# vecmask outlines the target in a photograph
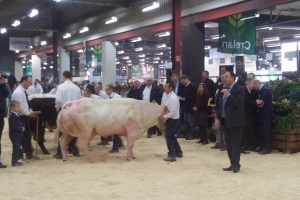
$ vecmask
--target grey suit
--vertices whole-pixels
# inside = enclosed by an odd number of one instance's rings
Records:
[[[216,110],[216,118],[223,124],[226,142],[228,154],[231,164],[239,168],[240,168],[240,155],[242,139],[243,132],[243,128],[245,124],[245,111],[244,106],[245,92],[244,88],[234,83],[230,91],[230,95],[227,97],[226,102],[224,109],[223,109],[223,103],[225,96],[223,99],[223,94],[220,95]],[[223,110],[226,112],[222,113]],[[225,115],[225,117],[221,117]]]

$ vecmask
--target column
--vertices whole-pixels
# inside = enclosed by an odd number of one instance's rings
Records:
[[[20,81],[22,76],[23,76],[23,67],[21,63],[16,61],[15,60],[14,70],[14,74],[17,81]]]
[[[186,25],[182,27],[182,74],[187,75],[190,79],[197,86],[202,78],[201,75],[204,70],[204,54],[205,54],[204,50],[205,30],[204,23],[199,23],[195,24],[192,24]]]
[[[70,71],[70,52],[68,52],[64,49],[62,47],[59,51],[60,63],[60,67],[58,71],[58,82],[59,84],[62,80],[63,82],[63,72],[66,71]]]
[[[32,80],[34,81],[36,79],[41,80],[41,60],[38,56],[34,55],[32,55]]]
[[[103,90],[107,84],[114,83],[116,80],[116,49],[112,44],[112,43],[107,41],[102,43],[102,74],[103,76],[102,78]]]
[[[175,70],[176,74],[180,75],[180,71],[181,55],[180,51],[181,33],[181,1],[179,0],[172,0],[172,6],[173,10],[172,15],[173,16],[172,21],[172,51],[172,57],[171,59],[173,64],[172,69]],[[167,77],[168,79],[171,77]]]

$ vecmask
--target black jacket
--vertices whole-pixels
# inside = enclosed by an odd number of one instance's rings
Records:
[[[246,122],[245,119],[245,111],[244,104],[245,96],[245,92],[244,88],[236,84],[235,83],[232,89],[231,88],[230,94],[227,98],[226,104],[225,107],[226,125],[230,128],[240,127],[244,126]],[[220,120],[221,120],[222,116],[222,110],[223,98],[223,94],[222,92],[219,96],[218,104],[216,106],[216,118]]]
[[[25,125],[23,121],[22,122],[21,118],[16,115],[17,114],[11,113],[9,119],[9,137],[13,137],[18,136],[21,134],[22,136],[22,127],[25,127]]]
[[[260,108],[259,107],[259,112],[258,114],[260,117],[269,118],[269,119],[273,117],[274,116],[273,109],[272,100],[272,96],[271,92],[269,88],[265,86],[264,86],[259,90],[258,95],[258,99],[260,99],[264,101],[264,105]]]
[[[178,86],[177,94],[175,93],[175,89],[176,87],[174,84],[174,90],[173,88],[174,93],[178,96],[180,97],[184,97],[185,86],[181,83],[179,82],[176,84],[180,84]],[[184,106],[184,101],[180,101],[180,108],[183,108]]]
[[[203,112],[207,113],[208,108],[209,94],[208,92],[203,92],[205,93],[200,94],[202,93],[198,93],[197,98],[194,104],[194,107],[197,107],[197,111],[198,113]]]
[[[250,94],[248,90],[245,86],[245,114],[246,118],[251,117],[256,117],[257,115],[257,109],[256,98],[253,98],[254,96]]]
[[[91,94],[96,94],[94,90],[94,86],[90,84],[89,84],[85,87],[87,88],[93,93]]]
[[[202,80],[202,84],[203,82],[207,87],[209,93],[209,97],[212,98],[214,95],[217,88],[216,85],[213,80],[212,80],[208,78],[204,80]]]
[[[193,108],[193,106],[197,97],[197,89],[194,85],[194,84],[190,82],[188,86],[185,87],[184,94],[185,101],[184,102],[184,111],[187,113],[194,113]]]
[[[139,99],[141,95],[141,91],[142,90],[138,89],[133,88],[132,90],[131,88],[127,96],[128,98],[132,98],[138,100],[139,100]]]
[[[154,101],[152,100],[156,101],[156,103],[160,105],[161,104],[162,96],[162,95],[158,87],[156,87],[153,83],[150,95],[150,102]],[[143,92],[146,86],[146,84],[143,84],[140,88],[141,92],[140,90],[140,96],[139,100],[143,100]]]
[[[0,84],[0,113],[4,113],[6,109],[6,104],[4,99],[8,97],[9,93],[8,89],[6,88],[6,84]]]

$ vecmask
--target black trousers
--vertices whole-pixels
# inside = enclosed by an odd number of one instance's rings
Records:
[[[73,153],[73,155],[75,155],[79,154],[79,151],[77,147],[76,146],[77,138],[74,138],[69,142],[68,147],[68,151]],[[62,155],[61,152],[60,145],[58,141],[57,155]],[[63,135],[60,131],[59,133],[59,138]]]
[[[227,149],[228,156],[230,160],[231,165],[235,166],[239,168],[241,167],[240,162],[240,157],[242,141],[243,129],[243,127],[228,127],[226,123],[226,119],[224,118],[222,118],[221,122],[223,126],[224,130],[225,137]]]
[[[244,128],[243,135],[243,140],[242,144],[243,146],[254,147],[256,146],[257,134],[256,127],[257,129],[257,118],[255,117],[247,117],[246,120],[246,124]]]
[[[259,130],[261,139],[261,144],[262,148],[266,150],[270,150],[272,149],[271,145],[272,141],[271,128],[271,120],[270,118],[260,117],[258,119]]]
[[[20,145],[21,147],[21,143],[23,139],[23,134],[21,133],[17,134],[11,135],[9,137],[12,143],[13,148],[12,153],[12,159],[11,161],[12,165],[16,163],[18,160],[18,159],[23,157],[24,156],[20,156],[21,152]]]
[[[31,139],[32,141],[32,136],[30,128],[29,120],[27,116],[20,116],[21,120],[24,122],[25,126],[25,131],[23,133],[23,138],[22,145],[23,153],[26,153],[27,156],[31,156],[33,153],[32,144]]]
[[[1,155],[1,144],[2,134],[5,122],[4,121],[5,113],[0,113],[0,157]]]

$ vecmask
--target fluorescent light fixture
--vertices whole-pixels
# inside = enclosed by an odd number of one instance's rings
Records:
[[[24,65],[23,68],[26,68]]]
[[[116,64],[120,64],[120,62],[116,62]]]
[[[76,66],[71,67],[74,69],[75,67]]]
[[[17,53],[19,53],[19,50],[14,51]]]
[[[133,61],[129,60],[128,59],[127,63],[131,63]]]
[[[279,42],[278,44],[273,44],[267,45],[265,46],[271,48],[274,47],[280,47],[281,45]]]
[[[71,34],[69,33],[65,33],[67,34],[63,35],[63,39],[70,38],[71,36]]]
[[[163,53],[161,52],[157,53],[154,55],[163,55]]]
[[[205,27],[208,28],[215,28],[219,26],[219,24],[214,22],[207,22],[206,24],[205,22]]]
[[[116,44],[114,45],[119,46],[119,43],[117,42],[114,43]]]
[[[117,54],[124,54],[124,51],[118,51]]]
[[[33,47],[34,46],[30,46],[31,50]]]
[[[142,54],[137,57],[145,57],[145,54]]]
[[[142,62],[139,64],[144,65],[145,65],[145,62]]]
[[[0,31],[1,34],[3,34],[7,32],[7,29],[5,28],[1,28]]]
[[[222,36],[218,35],[215,35],[211,36],[211,39],[214,40],[222,38],[225,38],[227,36],[223,34]]]
[[[279,49],[277,50],[272,50],[269,52],[276,53],[281,52],[281,50]]]
[[[127,56],[126,56],[121,59],[127,60],[130,58]]]
[[[140,37],[135,38],[131,39],[131,42],[137,42],[142,41],[142,38]]]
[[[250,19],[255,18],[257,18],[261,16],[259,15],[261,14],[257,13],[253,16],[251,16],[240,19],[241,21]]]
[[[269,38],[265,38],[264,37],[263,42],[270,42],[274,41],[278,41],[281,39],[278,37],[271,37]]]
[[[60,2],[62,0],[53,0],[56,2]]]
[[[273,30],[273,27],[265,26],[263,27],[257,27],[256,30]]]
[[[153,63],[158,64],[160,62],[157,61],[153,61]]]
[[[296,38],[300,38],[300,34],[294,34],[293,37]]]
[[[142,10],[142,12],[146,12],[160,7],[160,4],[158,2],[154,2],[150,4],[145,6]]]
[[[207,50],[211,49],[211,46],[205,46],[205,48],[203,49]]]
[[[155,36],[162,37],[170,36],[170,32],[163,32],[165,33],[160,33]]]
[[[154,57],[153,60],[160,60],[160,58],[158,57]]]
[[[128,64],[128,66],[132,66],[132,64]]]
[[[158,48],[162,48],[166,47],[166,44],[160,44],[156,46]]]
[[[45,62],[42,64],[46,65],[49,63]]]
[[[43,69],[46,69],[46,67],[43,67]]]
[[[145,61],[145,59],[141,59],[138,61],[143,62]]]
[[[42,45],[46,45],[48,43],[45,41],[41,41],[40,45],[41,44]]]
[[[53,67],[54,66],[50,66],[51,70]]]
[[[118,21],[117,17],[112,17],[106,21],[105,24],[110,24]]]
[[[14,27],[16,27],[20,25],[20,21],[19,20],[15,20],[12,25]]]
[[[138,51],[143,51],[143,48],[136,48],[133,50]]]
[[[80,49],[76,51],[79,53],[83,53],[84,52],[83,49]]]
[[[39,13],[37,9],[33,9],[28,16],[29,17],[31,18],[37,15],[39,14],[37,13]]]
[[[30,62],[32,62],[31,58],[29,61]]]
[[[85,27],[79,31],[79,33],[83,33],[89,31],[89,28],[87,27]]]
[[[23,64],[27,62],[26,61],[22,61]]]

